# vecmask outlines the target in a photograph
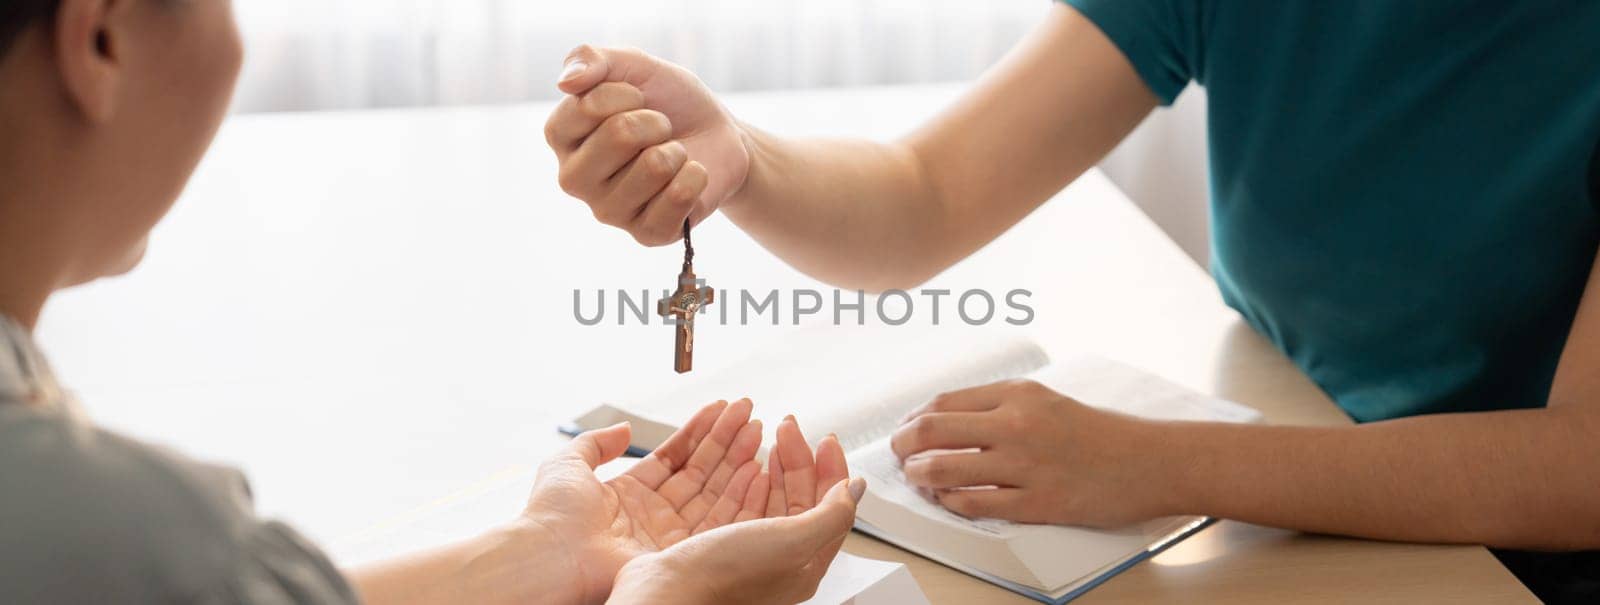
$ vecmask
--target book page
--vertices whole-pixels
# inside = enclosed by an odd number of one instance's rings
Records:
[[[1025,339],[988,336],[959,330],[933,330],[905,327],[819,327],[799,330],[779,344],[756,353],[740,363],[657,398],[620,407],[676,426],[708,402],[749,397],[755,402],[755,417],[763,420],[767,433],[763,443],[772,444],[772,433],[785,415],[796,414],[808,439],[815,441],[830,433],[837,434],[846,451],[862,447],[891,433],[901,416],[940,393],[1021,376],[1044,366],[1049,359],[1037,345]]]
[[[869,489],[877,496],[901,506],[910,512],[939,522],[953,529],[977,532],[1003,540],[1013,536],[1018,525],[1007,521],[992,519],[971,519],[952,512],[907,482],[898,460],[890,446],[889,439],[885,438],[851,452],[847,456],[851,472],[867,479]]]
[[[1232,402],[1206,396],[1170,382],[1160,377],[1112,360],[1087,356],[1058,361],[1029,375],[1031,379],[1087,405],[1151,419],[1185,421],[1206,421],[1247,423],[1260,422],[1261,414],[1254,409]]]

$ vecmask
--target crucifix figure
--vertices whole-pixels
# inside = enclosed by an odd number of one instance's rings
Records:
[[[684,236],[686,251],[683,267],[678,277],[677,289],[671,296],[658,302],[658,314],[664,317],[675,318],[678,327],[675,338],[674,370],[679,373],[686,373],[692,370],[692,362],[694,343],[694,318],[705,306],[715,301],[715,290],[708,286],[703,286],[694,274],[692,265],[693,249],[689,237],[689,225],[686,220],[684,227]]]

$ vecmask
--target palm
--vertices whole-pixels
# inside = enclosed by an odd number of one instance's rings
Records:
[[[606,459],[604,454],[557,458],[542,469],[526,513],[562,536],[562,541],[574,549],[586,595],[604,595],[620,567],[635,557],[669,547],[694,534],[744,519],[763,517],[767,508],[768,481],[753,458],[762,438],[760,421],[749,421],[750,403],[744,401],[707,407],[653,453],[622,475],[603,484],[593,475],[591,462]]]

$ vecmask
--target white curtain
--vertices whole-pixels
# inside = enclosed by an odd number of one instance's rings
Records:
[[[555,97],[553,82],[565,53],[580,43],[636,46],[692,68],[718,91],[865,85],[960,80],[976,76],[1033,27],[1050,6],[1049,0],[237,0],[235,4],[249,53],[235,109],[246,112],[519,102]]]

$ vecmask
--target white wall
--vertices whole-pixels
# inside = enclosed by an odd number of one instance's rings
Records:
[[[1209,198],[1206,135],[1206,92],[1198,86],[1190,86],[1170,108],[1158,110],[1102,163],[1102,169],[1193,258],[1204,267],[1209,261]]]
[[[236,0],[248,56],[234,108],[240,113],[381,107],[508,103],[555,99],[554,80],[568,51],[580,44],[635,46],[689,67],[719,92],[963,81],[974,78],[1008,50],[1052,8],[1046,0],[586,0],[579,2],[526,0]]]

